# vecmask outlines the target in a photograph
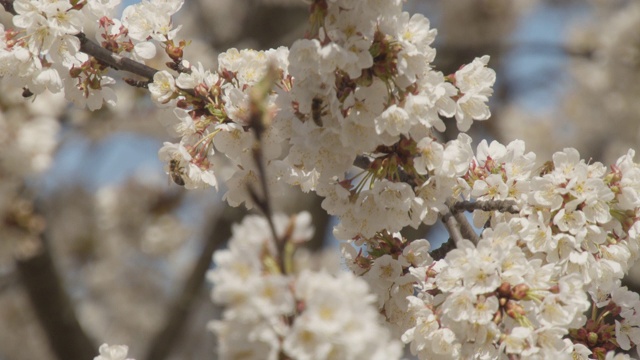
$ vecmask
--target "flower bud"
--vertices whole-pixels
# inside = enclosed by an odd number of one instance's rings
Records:
[[[511,292],[511,288],[510,283],[506,282],[504,282],[498,287],[497,292],[500,297],[507,297],[509,296]]]
[[[515,301],[510,300],[505,304],[506,310],[506,314],[511,317],[513,318],[517,318],[521,316],[525,315],[525,311],[522,306],[515,302]]]
[[[173,41],[168,41],[165,50],[167,54],[170,58],[176,62],[180,62],[183,56],[183,50],[182,48],[178,46],[174,46]]]
[[[524,299],[527,295],[529,288],[526,284],[519,284],[512,288],[511,289],[511,298],[516,300],[520,300]]]

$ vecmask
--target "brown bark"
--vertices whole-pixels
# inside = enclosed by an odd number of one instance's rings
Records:
[[[16,266],[22,282],[26,290],[35,313],[39,321],[45,330],[48,342],[57,358],[64,360],[90,360],[97,355],[97,348],[82,328],[76,316],[73,304],[64,287],[63,282],[56,268],[49,249],[43,245],[34,253],[30,256],[16,260]]]
[[[212,254],[228,241],[231,236],[231,224],[238,221],[244,212],[236,208],[226,207],[223,214],[216,214],[218,218],[212,218],[206,232],[203,237],[203,248],[180,292],[169,308],[165,323],[150,343],[145,358],[149,360],[161,360],[167,358],[179,340],[198,295],[204,286],[206,274],[212,262]]]

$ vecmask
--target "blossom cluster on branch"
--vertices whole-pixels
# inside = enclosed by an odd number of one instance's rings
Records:
[[[146,80],[128,80],[130,84],[146,87],[158,106],[172,109],[175,117],[169,126],[181,139],[166,143],[158,152],[174,182],[189,189],[226,186],[225,201],[232,206],[256,207],[265,213],[265,218],[249,217],[236,229],[227,249],[214,255],[215,269],[210,272],[214,302],[226,306],[222,319],[210,323],[218,338],[221,358],[281,359],[388,359],[401,357],[400,339],[419,359],[568,358],[625,358],[614,351],[629,350],[640,342],[640,297],[620,285],[623,275],[638,258],[640,246],[640,169],[631,150],[611,166],[581,160],[577,150],[566,148],[538,169],[521,140],[505,145],[482,141],[474,152],[467,131],[474,122],[490,118],[488,103],[496,77],[485,55],[447,75],[433,69],[435,32],[424,15],[403,13],[400,0],[312,0],[310,7],[310,29],[306,37],[286,47],[263,51],[231,49],[219,55],[217,69],[210,70],[182,58],[188,42],[179,39],[170,17],[182,7],[182,0],[146,0],[125,9],[120,20],[112,16],[118,1],[14,0],[11,8],[15,29],[0,27],[0,74],[8,85],[25,89],[25,95],[62,91],[68,100],[93,110],[115,102],[109,67],[135,72]],[[269,213],[269,199],[276,199],[287,184],[323,196],[322,208],[340,220],[334,230],[346,262],[354,274],[331,275],[298,269],[292,265],[294,248],[311,236],[307,213],[289,218]],[[476,227],[484,229],[478,238],[461,239],[459,230],[449,229],[457,248],[434,260],[428,240],[404,238],[399,231],[453,216],[455,204],[462,201],[510,205],[477,207],[472,216]],[[108,54],[92,52],[82,19],[92,19],[98,43]],[[168,58],[167,69],[157,70],[143,65],[160,47]],[[97,360],[125,358],[126,348],[102,346]],[[455,140],[442,141],[444,130],[454,122],[460,133]]]
[[[242,223],[235,226],[227,250],[218,251],[214,256],[215,269],[209,272],[208,276],[214,287],[212,295],[214,302],[226,306],[221,320],[211,322],[210,327],[218,336],[220,343],[219,355],[223,358],[279,359],[282,355],[292,359],[391,359],[401,357],[401,348],[399,340],[391,340],[389,331],[380,321],[378,312],[374,305],[375,297],[370,293],[367,283],[350,273],[343,272],[335,277],[325,272],[314,272],[307,269],[293,269],[293,258],[287,274],[275,265],[278,255],[275,246],[277,239],[271,238],[267,221],[262,217],[248,215]],[[280,214],[273,219],[278,237],[285,237],[290,244],[299,244],[308,240],[313,233],[309,213],[302,213],[290,218]]]

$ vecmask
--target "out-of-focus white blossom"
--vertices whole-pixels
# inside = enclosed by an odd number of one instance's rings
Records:
[[[392,359],[401,357],[401,347],[399,342],[391,340],[388,330],[380,324],[380,318],[374,306],[375,298],[364,281],[349,273],[344,273],[334,276],[327,273],[304,270],[300,273],[284,274],[274,267],[277,257],[275,240],[271,236],[264,218],[249,216],[239,225],[234,226],[228,250],[218,251],[214,256],[215,268],[209,272],[208,277],[213,284],[212,299],[217,303],[226,306],[222,318],[211,323],[210,328],[217,334],[220,348],[219,354],[223,359],[232,358],[242,353],[244,357],[255,359],[276,359],[283,354],[294,359],[328,359],[333,357],[356,359]],[[309,227],[309,217],[303,213],[289,219],[280,215],[274,218],[277,236],[286,236],[286,228],[291,227],[291,241],[300,242],[308,239],[312,234]]]
[[[99,351],[100,355],[95,357],[94,360],[134,360],[127,357],[128,350],[128,346],[124,345],[109,345],[105,343],[99,347]]]

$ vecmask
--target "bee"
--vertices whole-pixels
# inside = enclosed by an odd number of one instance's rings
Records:
[[[304,123],[310,118],[311,118],[318,127],[322,127],[323,125],[322,117],[327,114],[326,108],[323,104],[323,99],[317,96],[312,99],[311,104],[311,114],[309,115],[299,112],[297,105],[298,104],[294,105],[295,115],[298,119]]]
[[[555,167],[553,162],[552,161],[548,161],[546,162],[536,170],[536,173],[539,173],[541,177],[542,176],[546,174],[551,173],[554,169]]]
[[[314,97],[312,100],[311,107],[311,112],[312,118],[314,122],[317,126],[322,127],[323,123],[322,122],[322,117],[324,114],[322,110],[323,110],[323,101],[322,99],[318,97]]]
[[[171,159],[169,163],[169,174],[174,183],[180,186],[184,186],[185,182],[183,178],[184,173],[179,161],[175,159]]]

